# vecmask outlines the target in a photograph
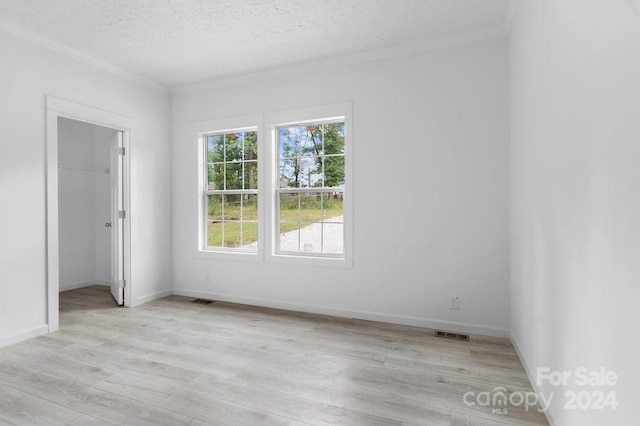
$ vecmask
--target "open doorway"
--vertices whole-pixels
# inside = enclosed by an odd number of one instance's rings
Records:
[[[122,256],[124,240],[124,218],[119,215],[123,210],[122,165],[123,131],[67,118],[58,117],[58,222],[59,244],[59,291],[63,291],[96,285],[109,286],[117,305],[124,305],[124,260]]]
[[[136,121],[129,117],[47,95],[47,310],[49,333],[59,329],[59,292],[92,284],[108,285],[117,304],[131,307],[132,284],[131,280],[130,173],[129,152],[131,137]]]

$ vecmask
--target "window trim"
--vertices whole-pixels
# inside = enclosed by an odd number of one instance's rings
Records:
[[[335,266],[352,267],[353,262],[353,144],[352,103],[340,103],[315,107],[303,108],[267,113],[264,118],[264,127],[269,130],[266,139],[269,148],[262,153],[262,158],[267,162],[266,167],[269,177],[265,190],[269,192],[265,198],[266,210],[265,224],[269,227],[269,231],[265,237],[265,259],[270,262],[320,266]],[[278,163],[279,159],[278,152],[277,127],[314,122],[334,122],[336,121],[345,122],[345,180],[343,209],[344,219],[344,256],[339,256],[327,254],[308,253],[278,252],[278,240],[277,236],[279,212],[277,211],[278,203],[277,197],[280,192],[278,183],[279,173]]]
[[[263,114],[245,116],[195,122],[195,132],[197,136],[197,171],[198,175],[197,196],[198,201],[197,210],[197,236],[196,249],[199,257],[235,260],[247,260],[262,261],[264,257],[265,213],[263,184],[265,172],[262,157],[264,152],[263,133]],[[258,203],[258,239],[257,250],[249,250],[240,248],[224,247],[207,247],[207,219],[207,204],[206,199],[209,192],[207,179],[206,146],[205,139],[207,135],[248,131],[257,131],[258,163],[258,187],[257,191]]]
[[[334,192],[339,192],[343,194],[343,201],[345,192],[344,187],[336,188],[328,187],[324,186],[320,187],[291,187],[283,188],[280,183],[281,179],[280,169],[282,159],[300,159],[301,157],[280,157],[281,140],[278,129],[294,126],[300,126],[305,127],[309,125],[336,124],[344,124],[344,117],[340,117],[323,120],[315,120],[293,123],[287,123],[275,125],[276,133],[276,180],[274,213],[275,211],[274,230],[273,235],[275,236],[281,233],[280,226],[282,222],[281,212],[281,198],[283,194],[300,194],[304,193],[311,194],[326,194]],[[284,255],[327,258],[344,259],[345,254],[325,253],[308,253],[299,251],[287,251],[282,249],[282,243],[281,238],[275,238],[275,254]],[[322,155],[323,158],[328,158],[340,156],[344,161],[346,154],[344,153],[339,155]],[[343,223],[343,236],[342,240],[344,250],[345,244],[344,221]],[[307,158],[316,158],[314,156]],[[323,227],[324,223],[322,223],[321,228]]]
[[[196,240],[194,244],[196,256],[211,259],[242,261],[253,261],[296,265],[338,267],[352,268],[354,248],[353,156],[353,137],[352,102],[345,102],[314,107],[300,108],[258,114],[195,122],[193,129],[196,138],[197,191],[195,195],[197,202],[195,230]],[[276,253],[276,221],[278,165],[276,127],[291,124],[342,120],[345,125],[345,179],[343,208],[344,222],[344,256],[337,257],[303,253]],[[230,132],[255,128],[258,134],[258,246],[257,251],[250,251],[234,248],[206,248],[205,231],[206,216],[205,191],[205,161],[204,136],[213,133]]]

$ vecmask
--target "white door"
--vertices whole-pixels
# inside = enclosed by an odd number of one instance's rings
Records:
[[[117,138],[114,138],[111,150],[111,167],[110,171],[111,181],[111,286],[111,292],[118,305],[124,305],[124,289],[125,285],[124,266],[124,234],[125,218],[123,190],[123,157],[124,153],[123,140],[123,132],[118,132]]]

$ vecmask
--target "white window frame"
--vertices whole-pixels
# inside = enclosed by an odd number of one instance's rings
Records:
[[[197,172],[197,181],[196,256],[206,258],[242,261],[265,261],[275,263],[315,266],[353,267],[353,135],[352,104],[349,102],[322,106],[296,109],[244,116],[195,122],[194,132],[197,136],[196,150]],[[276,127],[291,124],[328,121],[337,119],[345,123],[345,179],[343,209],[344,221],[344,256],[303,253],[277,253],[277,246],[278,204],[276,199],[279,187],[277,180],[279,176],[276,131]],[[207,206],[205,201],[207,184],[206,177],[205,136],[214,133],[230,133],[248,129],[256,129],[258,142],[258,240],[257,251],[243,249],[206,246]]]
[[[352,103],[337,104],[275,112],[265,114],[264,128],[269,129],[266,139],[269,148],[263,151],[262,157],[267,163],[268,181],[264,185],[269,192],[265,198],[266,210],[265,222],[269,228],[266,237],[266,261],[307,265],[342,266],[351,267],[353,263],[353,170],[352,162],[353,144]],[[288,125],[303,124],[314,122],[340,121],[345,123],[345,181],[343,206],[344,220],[344,256],[338,256],[329,254],[278,252],[278,226],[279,214],[278,207],[279,203],[277,198],[281,192],[288,192],[279,188],[279,164],[277,132],[277,128]],[[300,189],[295,192],[323,192],[317,190],[309,189]]]
[[[265,174],[264,167],[265,163],[262,158],[264,154],[263,131],[263,115],[246,116],[196,122],[195,131],[197,138],[198,202],[197,227],[197,251],[199,256],[236,260],[251,260],[260,261],[264,259],[265,214],[264,195]],[[257,192],[258,202],[258,235],[257,250],[250,250],[241,248],[223,247],[207,247],[207,198],[208,192],[206,150],[206,136],[214,134],[241,132],[243,131],[257,131],[258,159],[258,188]]]

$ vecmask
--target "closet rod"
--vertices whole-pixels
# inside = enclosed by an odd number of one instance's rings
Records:
[[[60,165],[58,170],[66,170],[87,172],[100,173],[109,174],[109,170],[108,168],[102,169],[97,169],[81,167],[70,166],[64,165]]]

